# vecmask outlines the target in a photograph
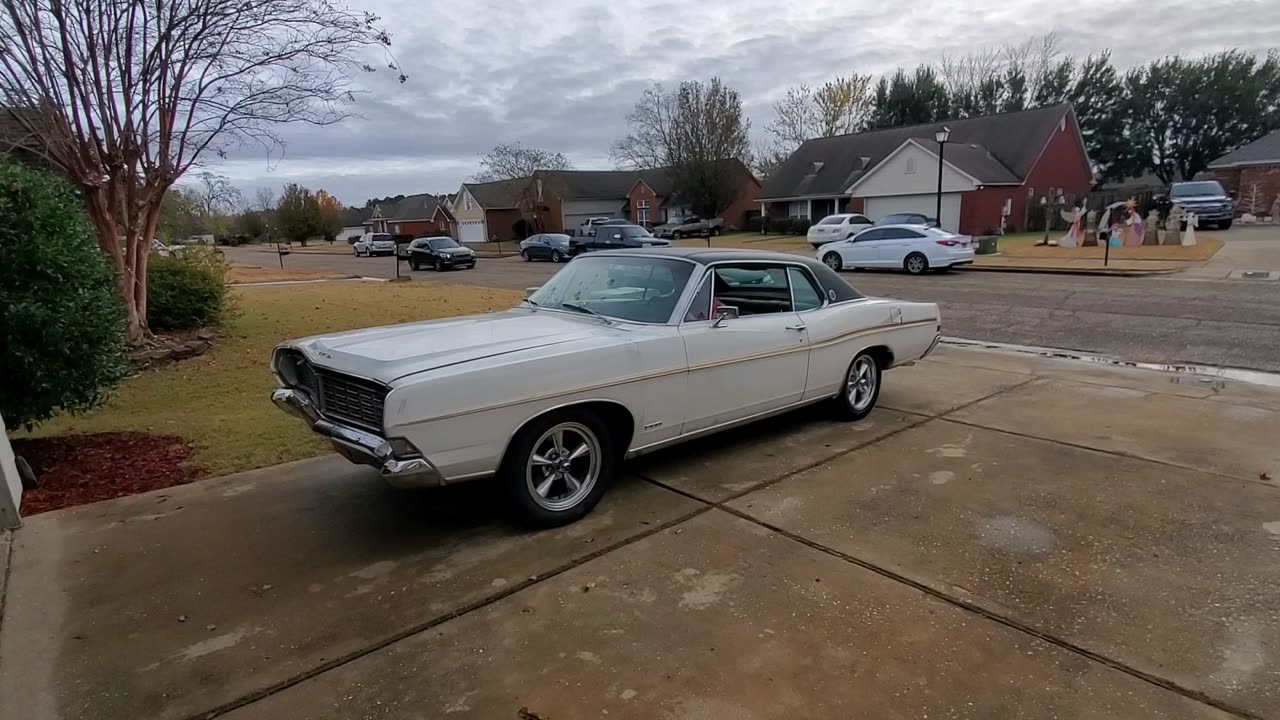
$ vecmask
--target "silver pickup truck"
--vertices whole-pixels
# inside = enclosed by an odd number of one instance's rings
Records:
[[[680,220],[666,223],[653,229],[654,235],[660,238],[665,238],[676,240],[686,237],[715,237],[723,232],[724,220],[719,218],[711,219],[704,219],[694,216],[690,216]]]

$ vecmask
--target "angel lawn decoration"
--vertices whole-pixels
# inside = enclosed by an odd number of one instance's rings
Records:
[[[1198,217],[1194,212],[1186,214],[1184,220],[1186,225],[1186,229],[1182,234],[1181,241],[1181,245],[1186,246],[1193,246],[1197,244],[1195,234],[1195,229],[1198,224]]]
[[[1070,210],[1062,209],[1060,213],[1064,221],[1070,224],[1067,232],[1058,242],[1059,247],[1079,247],[1084,245],[1085,231],[1083,225],[1083,220],[1086,211],[1082,207],[1077,206]]]

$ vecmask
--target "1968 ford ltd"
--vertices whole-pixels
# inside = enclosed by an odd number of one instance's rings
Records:
[[[625,458],[823,400],[852,421],[866,416],[876,403],[884,370],[919,359],[931,351],[941,336],[937,305],[863,297],[819,261],[794,255],[740,250],[654,249],[603,251],[576,258],[516,308],[495,313],[339,333],[285,342],[273,351],[272,368],[279,385],[271,399],[283,409],[300,417],[351,461],[375,466],[395,486],[428,486],[494,476],[511,509],[535,525],[558,525],[578,519],[594,508]]]

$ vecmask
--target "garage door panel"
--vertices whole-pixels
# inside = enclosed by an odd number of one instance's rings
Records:
[[[484,223],[481,221],[463,221],[458,224],[459,234],[460,241],[466,243],[480,243],[486,240]]]
[[[866,198],[864,206],[867,214],[875,221],[889,214],[909,212],[922,213],[932,218],[937,210],[937,195],[908,195]],[[961,199],[961,193],[947,193],[943,195],[941,224],[944,229],[958,233],[959,226]]]

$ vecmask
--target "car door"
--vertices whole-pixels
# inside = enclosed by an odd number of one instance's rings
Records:
[[[876,267],[878,260],[878,248],[887,233],[883,228],[873,228],[855,236],[841,246],[841,256],[846,267]]]
[[[908,228],[884,228],[891,234],[888,238],[879,244],[877,250],[879,254],[879,267],[902,267],[906,257],[910,252],[916,249],[919,242],[925,237],[924,233]]]
[[[528,253],[531,258],[539,259],[547,257],[549,255],[546,244],[546,236],[542,234],[538,234],[531,237],[528,249]]]
[[[793,308],[785,263],[754,263],[715,264],[707,271],[680,327],[689,366],[686,396],[687,407],[682,434],[693,433],[795,404],[803,397],[808,364],[808,343],[804,324]],[[717,320],[717,314],[726,307],[738,308],[739,316]]]

